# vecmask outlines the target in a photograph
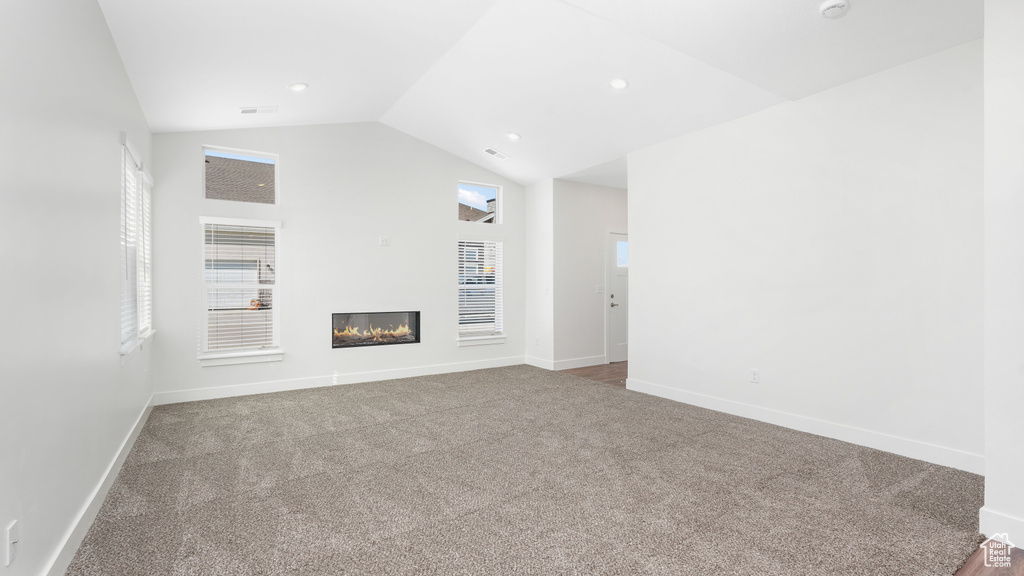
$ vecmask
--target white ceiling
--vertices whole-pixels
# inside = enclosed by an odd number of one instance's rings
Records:
[[[818,0],[782,0],[733,3],[718,0],[292,0],[99,0],[152,131],[165,132],[377,120],[523,184],[555,176],[624,188],[626,153],[862,77],[983,36],[982,2],[974,0],[851,0],[852,8],[843,19],[829,20],[818,16]],[[276,114],[240,115],[240,107],[278,106]],[[621,92],[610,89],[609,79],[626,78],[631,85]],[[502,162],[482,152],[490,146],[510,157]],[[311,87],[301,94],[289,91],[287,85],[305,81]],[[504,138],[511,130],[523,135],[518,142]]]

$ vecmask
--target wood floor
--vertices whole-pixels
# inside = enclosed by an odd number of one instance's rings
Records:
[[[981,549],[975,551],[965,564],[954,576],[1024,576],[1024,551],[1020,548],[1014,548],[1011,552],[1010,566],[1005,568],[986,567],[984,564],[984,555]]]
[[[1024,549],[1013,549],[1009,568],[1003,568],[985,567],[984,562],[984,555],[980,549],[973,554],[964,565],[954,576],[1024,576]],[[628,361],[609,364],[592,366],[566,370],[564,372],[588,379],[622,387],[625,387],[628,369]]]
[[[614,363],[566,370],[564,372],[592,380],[598,381],[625,388],[626,384],[628,361]]]

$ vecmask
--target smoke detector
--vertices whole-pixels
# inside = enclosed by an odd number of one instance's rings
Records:
[[[826,18],[833,19],[841,18],[843,16],[849,11],[849,2],[846,0],[827,0],[821,4],[819,10],[821,15]]]

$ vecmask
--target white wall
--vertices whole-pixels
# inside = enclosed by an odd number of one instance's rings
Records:
[[[1024,280],[1024,179],[1024,111],[1019,104],[1024,96],[1024,36],[1020,32],[1024,24],[1024,5],[1018,0],[987,0],[985,4],[985,178],[985,407],[986,440],[985,449],[985,506],[981,512],[981,531],[987,535],[1009,531],[1010,540],[1018,546],[1024,545],[1024,418],[1020,412],[1024,402]]]
[[[453,371],[522,362],[524,354],[524,200],[522,187],[432,146],[377,123],[163,134],[154,135],[155,177],[162,187],[154,201],[156,321],[160,328],[154,359],[157,403]],[[280,362],[201,368],[196,358],[202,306],[201,215],[282,221],[278,266],[284,359]],[[504,240],[506,343],[457,348],[457,241],[460,237]],[[203,144],[279,154],[279,205],[272,206],[203,199]],[[421,310],[421,344],[347,349],[331,349],[331,313],[372,311]],[[457,221],[457,183],[460,179],[503,186],[503,225],[489,225]],[[379,236],[390,236],[391,247],[378,246]]]
[[[554,217],[554,369],[566,369],[606,363],[605,315],[608,298],[606,289],[597,294],[596,287],[606,283],[606,244],[609,231],[626,232],[627,220],[627,195],[625,190],[556,179],[554,183],[553,205]]]
[[[148,348],[140,351],[121,367],[119,257],[121,132],[125,130],[148,164],[151,137],[101,12],[95,1],[5,2],[0,23],[0,234],[0,260],[5,264],[0,296],[5,308],[0,385],[0,529],[16,518],[22,530],[16,559],[3,576],[44,574],[70,535],[68,551],[53,569],[61,573],[84,532],[70,533],[84,513],[88,524],[87,507],[152,396]]]
[[[629,224],[631,247],[630,389],[640,390],[979,472],[983,463],[982,338],[983,281],[982,46],[980,40],[793,102],[629,155]],[[761,384],[751,384],[751,369],[760,369]]]
[[[553,202],[554,180],[548,179],[527,186],[525,191],[526,283],[526,363],[551,370],[554,366],[554,220]]]

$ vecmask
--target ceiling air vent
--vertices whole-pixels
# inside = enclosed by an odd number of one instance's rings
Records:
[[[240,108],[240,113],[244,115],[249,114],[257,114],[277,113],[277,106],[260,106],[258,107],[246,107]]]
[[[483,151],[499,160],[505,160],[509,158],[508,155],[496,150],[492,148],[488,148]]]

